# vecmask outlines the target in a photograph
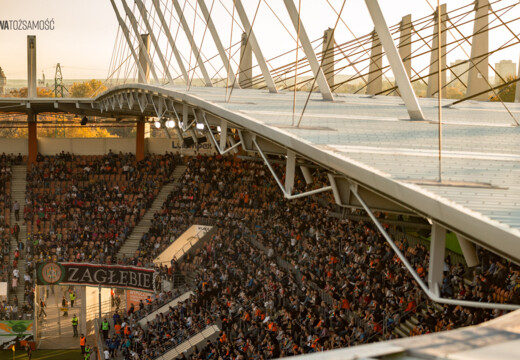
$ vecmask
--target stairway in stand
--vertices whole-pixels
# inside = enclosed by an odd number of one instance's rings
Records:
[[[19,239],[25,244],[27,236],[27,229],[23,219],[23,210],[25,203],[26,183],[27,165],[14,165],[12,168],[11,193],[11,215],[10,220],[11,228],[16,222],[20,227]],[[25,251],[22,251],[17,267],[20,274],[16,293],[10,292],[10,302],[12,303],[15,293],[18,299],[18,306],[21,307],[24,303],[24,290],[25,258]],[[18,248],[18,244],[14,236],[11,236],[10,247],[10,255],[11,265],[14,258],[14,251]],[[15,217],[15,213],[12,209],[15,199],[20,205],[20,212],[19,221],[16,221]],[[10,288],[11,283],[7,284]]]
[[[149,209],[148,209],[143,217],[133,230],[117,254],[117,259],[133,257],[138,248],[140,240],[145,233],[149,230],[154,214],[161,209],[163,204],[169,195],[178,184],[177,182],[184,173],[187,167],[183,165],[177,165],[174,170],[171,178],[173,181],[163,186]]]

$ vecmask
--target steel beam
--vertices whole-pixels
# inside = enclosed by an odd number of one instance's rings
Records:
[[[429,267],[428,276],[428,284],[429,288],[435,295],[440,296],[440,289],[442,285],[443,279],[444,262],[446,243],[446,229],[437,223],[433,223],[432,226],[430,249]]]
[[[292,191],[294,187],[295,173],[296,159],[296,155],[293,151],[289,150],[287,150],[286,161],[286,165],[285,186],[285,191],[290,194]]]
[[[489,89],[488,82],[488,73],[489,55],[487,55],[489,51],[489,38],[488,25],[489,4],[489,0],[477,0],[475,4],[475,17],[472,41],[470,68],[468,76],[468,84],[466,93],[466,97],[482,92]],[[489,99],[488,93],[486,92],[473,98],[475,100],[485,101]]]
[[[244,8],[241,0],[235,0],[234,3],[238,14],[243,25],[245,31],[248,35],[249,42],[251,46],[263,75],[269,92],[273,93],[277,93],[276,87],[262,52],[252,28]]]
[[[168,40],[170,46],[175,57],[177,64],[178,65],[186,85],[189,83],[189,76],[183,63],[182,59],[178,50],[175,44],[175,42],[171,34],[171,32],[162,12],[159,2],[159,0],[151,0],[154,7],[155,11],[158,16],[159,20]]]
[[[226,70],[229,81],[229,83],[234,84],[235,87],[239,87],[239,85],[235,80],[235,76],[233,71],[230,65],[230,61],[227,56],[225,49],[221,41],[216,28],[204,0],[197,0],[202,13],[204,17],[209,30],[211,34],[218,51],[221,59]]]
[[[435,21],[432,40],[430,63],[427,91],[426,97],[430,98],[438,95],[438,72],[439,50],[438,32],[439,32],[438,16],[439,10],[441,15],[441,38],[440,36],[441,44],[440,54],[441,68],[441,84],[446,84],[446,46],[447,34],[446,27],[447,17],[446,4],[442,4],[434,13]],[[446,98],[446,87],[444,87],[441,92],[442,98]]]
[[[139,31],[137,21],[134,15],[128,6],[125,0],[121,0],[124,9],[130,21],[130,23],[135,35],[138,40],[140,49],[149,49],[149,44],[148,46],[144,43]],[[140,51],[140,56],[142,55],[147,63],[154,79],[157,84],[160,84],[160,82],[156,72],[152,61],[147,51]]]
[[[126,25],[120,15],[116,5],[115,4],[114,0],[110,0],[111,3],[118,22],[124,36],[128,45],[135,62],[137,66],[139,75],[143,78],[147,78],[143,68],[142,67],[137,54],[136,53],[130,38],[129,31]]]
[[[493,309],[508,310],[515,310],[520,309],[520,305],[512,304],[502,304],[470,301],[442,298],[430,290],[398,247],[374,214],[371,209],[367,206],[362,197],[358,194],[356,184],[351,184],[351,190],[353,194],[358,200],[360,202],[372,221],[401,261],[402,263],[414,279],[425,294],[432,300],[436,302],[452,305],[468,306],[469,307]]]
[[[372,33],[372,44],[370,58],[368,80],[366,92],[367,94],[374,95],[382,91],[382,72],[383,58],[381,42],[380,41],[375,30]]]
[[[323,70],[318,61],[310,40],[307,34],[303,23],[293,0],[284,0],[284,3],[291,19],[295,29],[299,34],[299,38],[308,61],[318,85],[320,91],[324,100],[333,101],[333,96],[326,78],[323,72]]]
[[[252,141],[256,149],[261,156],[276,182],[279,187],[284,195],[284,197],[290,200],[304,197],[332,190],[332,186],[326,186],[318,189],[305,192],[293,195],[291,193],[287,192],[284,186],[281,182],[276,173],[272,167],[264,153],[258,144],[256,140],[256,135],[253,134]]]
[[[396,81],[399,90],[408,112],[411,119],[416,120],[423,120],[425,119],[415,94],[411,85],[410,79],[407,76],[405,69],[391,35],[379,5],[378,0],[365,0],[376,30],[385,51]]]
[[[469,267],[473,267],[479,264],[479,260],[476,251],[475,245],[471,242],[464,236],[459,233],[456,233],[457,238],[460,246],[467,265]]]
[[[188,24],[185,18],[182,10],[179,4],[178,5],[178,0],[172,0],[177,14],[182,27],[190,44],[192,52],[196,58],[197,63],[203,76],[204,82],[206,87],[213,87],[212,83],[205,66],[204,61],[200,52],[196,44]]]
[[[157,55],[165,72],[165,74],[170,84],[173,84],[173,79],[160,46],[159,45],[157,39],[154,34],[153,30],[148,20],[148,13],[142,1],[143,0],[134,0],[140,13],[141,17],[150,37]]]
[[[250,44],[247,40],[247,33],[243,32],[241,38],[240,59],[238,76],[239,80],[239,84],[241,88],[252,88],[252,53],[252,49]]]
[[[309,168],[305,166],[300,166],[300,168],[301,170],[306,183],[307,184],[312,184],[313,182],[313,180],[311,172]]]

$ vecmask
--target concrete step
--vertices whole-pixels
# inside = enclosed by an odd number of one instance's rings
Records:
[[[123,256],[127,257],[132,256],[138,248],[140,240],[145,233],[149,230],[154,214],[161,209],[168,196],[176,187],[175,182],[185,173],[186,166],[177,166],[175,169],[171,178],[172,182],[164,185],[150,207],[140,221],[132,231],[121,248],[118,253],[118,258]]]

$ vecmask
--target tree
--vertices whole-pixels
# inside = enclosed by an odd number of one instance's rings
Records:
[[[81,83],[77,82],[72,85],[69,90],[70,96],[74,98],[87,98],[94,97],[98,95],[107,89],[103,82],[99,80],[94,79]]]
[[[12,89],[9,94],[12,97],[27,97],[28,93],[28,88],[26,87],[22,87],[24,88],[16,89]],[[38,87],[37,90],[37,97],[54,97],[54,95],[53,91],[47,88],[43,87]]]
[[[498,97],[493,94],[490,98],[490,101],[500,101],[500,100],[504,102],[514,102],[515,98],[515,93],[518,82],[516,82],[509,85],[495,90],[496,94],[497,92]],[[509,76],[505,81],[501,81],[502,84],[512,81],[516,78],[512,76]]]

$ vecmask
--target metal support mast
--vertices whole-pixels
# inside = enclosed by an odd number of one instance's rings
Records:
[[[110,0],[111,3],[118,22],[123,34],[125,38],[138,69],[139,75],[144,78],[146,78],[146,75],[139,61],[138,55],[136,53],[130,38],[129,31],[126,25],[121,17],[114,0]]]
[[[126,0],[121,0],[124,9],[130,21],[134,33],[138,40],[140,48],[146,48],[142,38],[139,31],[136,19],[126,2]],[[160,85],[160,82],[156,72],[152,61],[148,53],[146,52],[143,54],[144,58],[148,64],[149,68],[156,83]]]
[[[204,61],[200,52],[196,44],[188,24],[185,18],[181,8],[178,3],[178,0],[172,0],[177,14],[179,18],[182,27],[190,44],[192,52],[195,56],[203,77],[204,79],[205,86],[212,87],[212,83],[205,66]]]
[[[489,88],[487,81],[488,77],[489,49],[488,17],[489,11],[489,0],[477,0],[475,7],[475,17],[473,35],[472,39],[470,68],[468,78],[468,84],[466,93],[466,97],[485,91]],[[473,98],[475,100],[480,100],[484,101],[488,100],[488,93],[484,93]]]
[[[230,69],[227,75],[230,83],[234,84],[235,87],[239,87],[239,85],[235,80],[235,76],[230,66],[230,62],[228,58],[219,36],[218,37],[218,32],[214,24],[210,14],[204,0],[197,0],[202,13],[204,17],[209,30],[211,34],[220,56],[224,66],[226,69]]]
[[[438,61],[441,61],[440,65],[442,70],[441,75],[441,84],[446,84],[446,44],[447,36],[446,25],[447,17],[446,4],[442,4],[436,11],[434,15],[435,19],[434,32],[432,39],[430,65],[426,97],[433,98],[438,91],[439,76],[438,71]],[[440,26],[441,34],[440,41],[441,47],[439,52],[439,39],[438,35],[439,31],[439,10],[440,12],[441,22]],[[446,98],[446,87],[441,91],[442,98]]]
[[[366,92],[367,94],[374,95],[382,91],[382,70],[383,58],[381,42],[380,41],[375,30],[372,33],[372,45],[371,50],[369,67],[368,82]]]
[[[57,99],[59,97],[63,98],[64,96],[64,89],[63,80],[60,63],[57,63],[55,73],[54,95]]]
[[[329,86],[327,80],[319,63],[303,24],[299,13],[293,1],[294,0],[284,0],[285,5],[296,31],[299,33],[299,38],[306,56],[323,98],[325,100],[333,101],[333,96]]]
[[[271,93],[277,93],[276,87],[262,52],[252,28],[242,3],[241,0],[235,0],[235,7],[243,25],[245,31],[248,35],[251,46],[263,75],[266,83],[267,87]]]
[[[159,20],[168,40],[168,42],[171,47],[176,60],[184,80],[186,85],[189,83],[189,77],[181,58],[180,54],[175,44],[175,42],[171,34],[171,32],[160,7],[159,0],[151,0],[154,7],[155,11],[158,16]]]
[[[406,106],[408,112],[411,119],[416,120],[424,120],[424,115],[411,85],[410,79],[407,76],[405,69],[391,35],[379,5],[378,0],[365,0],[379,38],[386,52],[387,57],[394,75],[399,90]]]
[[[162,51],[159,45],[148,20],[148,14],[142,0],[134,0],[140,13],[141,17],[150,37],[158,57],[164,70],[164,74],[165,74],[169,83],[173,85],[173,80],[169,69],[165,59]]]

